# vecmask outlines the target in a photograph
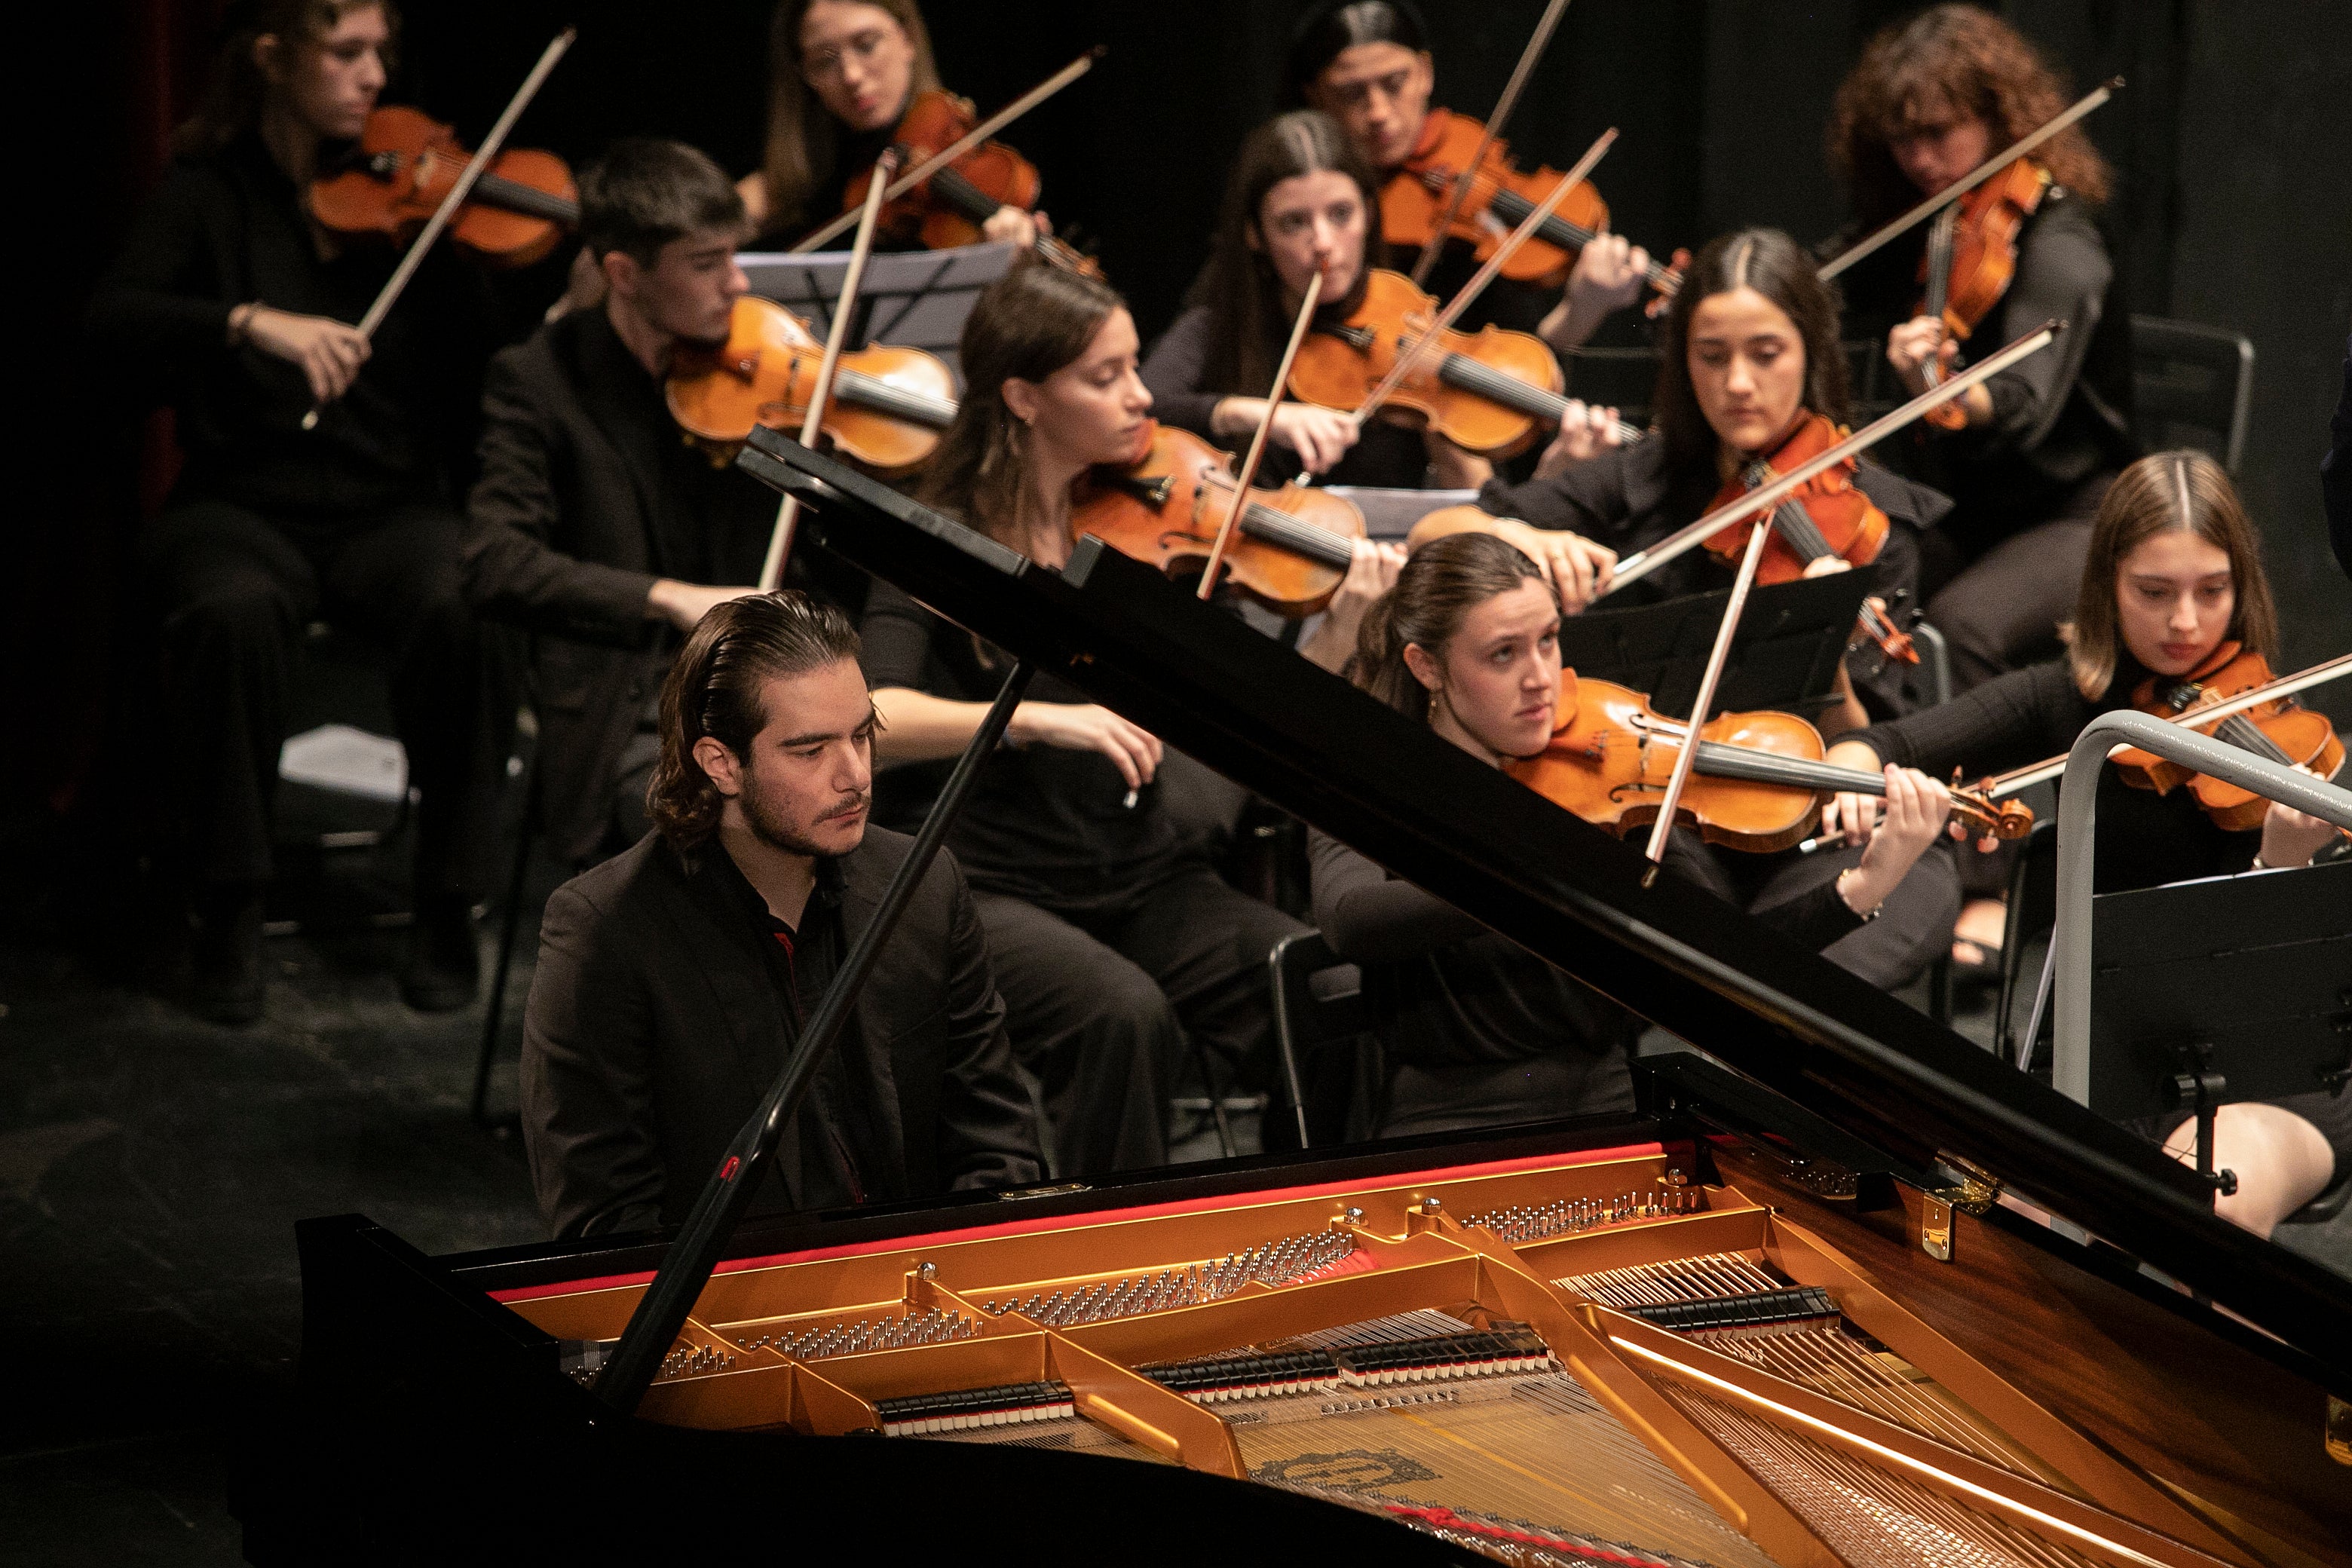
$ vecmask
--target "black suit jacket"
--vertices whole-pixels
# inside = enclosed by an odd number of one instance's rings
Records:
[[[604,847],[622,753],[667,668],[678,639],[667,626],[645,619],[646,598],[657,576],[706,584],[754,582],[777,509],[773,494],[744,474],[712,470],[706,458],[685,449],[656,384],[619,341],[602,309],[568,314],[496,356],[486,376],[478,478],[469,495],[465,563],[467,595],[482,614],[533,631],[540,734],[541,811],[554,848],[574,863],[593,858]]]
[[[714,843],[689,860],[654,836],[562,886],[548,903],[526,1018],[521,1075],[522,1126],[541,1210],[560,1239],[680,1222],[740,1128],[782,1068],[792,1037],[760,931],[719,864],[726,853]],[[858,1118],[888,1147],[854,1151],[876,1202],[1037,1181],[1042,1170],[1031,1102],[1014,1078],[982,927],[959,868],[943,852],[918,886],[837,1042],[849,1093],[859,1098]],[[841,859],[843,937],[853,943],[866,928],[912,840],[871,827],[862,847]],[[798,1206],[796,1126],[787,1127],[772,1177],[754,1198],[754,1212]]]

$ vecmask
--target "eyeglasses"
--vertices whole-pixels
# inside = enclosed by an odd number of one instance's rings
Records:
[[[870,67],[889,39],[889,29],[875,27],[853,36],[844,48],[829,48],[806,56],[803,63],[803,75],[813,81],[840,75],[847,62],[854,59],[860,67]]]

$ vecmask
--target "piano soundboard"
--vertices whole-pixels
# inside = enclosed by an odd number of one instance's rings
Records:
[[[2017,1565],[2256,1562],[2147,1476],[2061,1422],[1910,1314],[1833,1246],[1731,1184],[1693,1184],[1654,1147],[1494,1163],[1336,1188],[1327,1185],[1110,1211],[1072,1223],[984,1225],[907,1240],[732,1263],[715,1275],[639,1411],[648,1421],[687,1426],[1063,1449],[1116,1463],[1173,1465],[1322,1499],[1514,1563],[1761,1567],[1773,1563]],[[640,1278],[500,1291],[499,1300],[565,1344],[572,1374],[590,1382],[644,1288]]]

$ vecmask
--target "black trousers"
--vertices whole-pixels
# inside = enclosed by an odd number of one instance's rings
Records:
[[[1822,956],[1883,990],[1899,989],[1918,978],[1949,945],[1961,902],[1958,868],[1948,847],[1939,842],[1926,852],[1884,902],[1877,916],[1822,949]],[[1695,880],[1738,908],[1768,921],[1772,910],[1858,865],[1864,852],[1862,847],[1825,849],[1808,856],[1792,849],[1772,854],[1751,854],[1705,843],[1679,829],[1669,841],[1668,870]]]
[[[1304,929],[1297,921],[1227,885],[1204,865],[1192,865],[1137,893],[1117,910],[1065,917],[1012,897],[975,890],[1013,1053],[1042,1085],[1057,1177],[1076,1177],[1166,1163],[1166,1111],[1189,1036],[1247,1083],[1265,1085],[1275,1077],[1269,953],[1277,942]]]
[[[306,625],[322,616],[382,644],[393,653],[392,703],[413,786],[418,789],[416,889],[419,898],[475,895],[495,850],[498,798],[515,708],[488,642],[467,608],[459,581],[457,516],[440,507],[412,506],[332,522],[278,521],[226,501],[179,503],[159,519],[141,546],[142,576],[160,624],[161,699],[169,749],[159,760],[169,784],[186,874],[200,884],[262,883],[271,876],[272,809],[291,685]]]
[[[2063,648],[2057,628],[2074,616],[2092,526],[2092,512],[2048,521],[2008,536],[1965,563],[1946,541],[1926,552],[1931,569],[1922,591],[1927,617],[1950,642],[1954,692],[1964,691],[2000,674],[2056,657]]]

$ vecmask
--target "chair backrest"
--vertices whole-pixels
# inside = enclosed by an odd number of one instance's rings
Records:
[[[2145,448],[2152,451],[2189,445],[2209,451],[2233,478],[2239,470],[2251,417],[2255,349],[2248,338],[2220,329],[2153,316],[2132,317],[2134,375],[2134,432]]]
[[[1291,1101],[1298,1118],[1302,1148],[1312,1146],[1310,1121],[1323,1120],[1309,1110],[1324,1098],[1311,1092],[1312,1080],[1324,1076],[1312,1069],[1328,1047],[1349,1046],[1371,1027],[1371,1014],[1361,992],[1361,974],[1357,965],[1338,959],[1318,931],[1308,931],[1287,937],[1275,946],[1269,956],[1277,1047]],[[1323,1140],[1329,1142],[1335,1131],[1327,1124]]]
[[[1570,349],[1560,355],[1567,395],[1593,405],[1617,407],[1620,419],[1639,428],[1646,426],[1650,420],[1659,366],[1658,353],[1650,347],[1582,347]]]
[[[1885,360],[1883,340],[1843,340],[1841,346],[1847,362],[1850,422],[1856,428],[1888,412],[1906,399],[1907,394]]]

